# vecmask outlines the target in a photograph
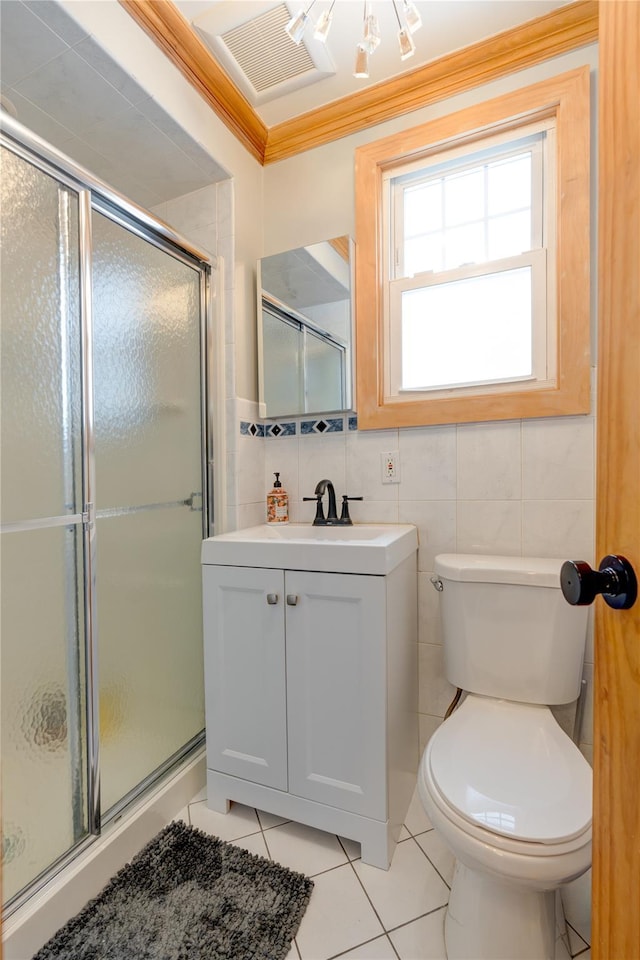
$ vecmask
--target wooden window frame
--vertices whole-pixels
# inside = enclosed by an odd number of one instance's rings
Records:
[[[590,410],[590,70],[585,66],[355,149],[356,242],[356,368],[358,427],[367,429],[585,414]],[[450,395],[407,402],[384,398],[385,346],[383,307],[384,273],[382,260],[383,240],[383,173],[454,144],[471,143],[495,132],[515,130],[524,123],[555,116],[556,127],[557,227],[556,267],[557,287],[556,381],[539,389],[460,396]]]

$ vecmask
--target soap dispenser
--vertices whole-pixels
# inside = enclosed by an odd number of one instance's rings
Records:
[[[288,513],[288,495],[282,487],[279,477],[279,472],[274,472],[275,479],[273,489],[267,494],[267,523],[288,523],[289,518]]]

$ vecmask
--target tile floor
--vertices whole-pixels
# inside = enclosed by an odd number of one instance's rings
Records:
[[[446,960],[442,925],[453,871],[453,857],[431,825],[415,794],[389,872],[361,863],[360,844],[235,803],[226,816],[207,809],[204,790],[180,813],[180,818],[198,828],[314,878],[315,888],[287,960],[327,960],[338,957],[353,960]],[[561,946],[562,956],[590,960],[589,938],[590,922],[590,873],[563,890],[568,936],[567,949]]]

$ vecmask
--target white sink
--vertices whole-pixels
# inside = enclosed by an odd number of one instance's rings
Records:
[[[417,528],[408,524],[358,524],[342,527],[317,527],[307,524],[266,524],[216,536],[202,541],[202,563],[235,566],[246,566],[381,575],[387,574],[418,549]]]

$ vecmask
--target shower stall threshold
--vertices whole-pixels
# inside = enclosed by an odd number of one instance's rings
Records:
[[[157,786],[105,827],[101,836],[80,853],[72,862],[40,889],[21,907],[3,921],[3,938],[4,960],[27,960],[65,923],[96,895],[115,873],[131,859],[148,841],[181,812],[206,783],[205,749],[203,745],[176,770],[159,782]]]

